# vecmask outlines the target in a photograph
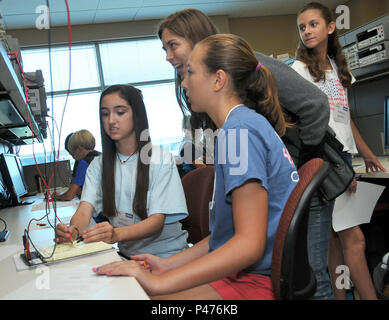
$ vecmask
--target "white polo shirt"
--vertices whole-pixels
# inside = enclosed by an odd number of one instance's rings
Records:
[[[181,181],[174,161],[170,153],[158,147],[153,147],[153,154],[149,169],[149,189],[147,197],[147,212],[148,216],[162,212],[165,216],[164,226],[161,232],[140,240],[122,242],[118,243],[120,251],[127,256],[144,253],[153,254],[162,257],[170,256],[187,248],[187,231],[182,230],[180,220],[186,218],[188,214],[185,197]],[[108,218],[113,227],[127,226],[141,221],[139,217],[133,213],[132,205],[135,194],[137,171],[138,154],[135,154],[122,164],[117,157],[115,164],[115,199],[118,215]],[[102,191],[101,187],[102,155],[92,161],[88,168],[82,193],[81,201],[89,202],[95,209],[94,214],[102,212]],[[125,158],[125,156],[119,155],[119,157]]]

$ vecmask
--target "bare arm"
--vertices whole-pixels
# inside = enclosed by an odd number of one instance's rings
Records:
[[[380,170],[386,172],[385,168],[382,165],[377,158],[370,149],[363,139],[353,121],[350,119],[353,136],[359,153],[364,159],[366,167],[366,171],[367,173],[370,169],[373,173]]]
[[[138,223],[131,225],[117,228],[113,228],[109,222],[104,222],[97,224],[86,230],[82,234],[85,242],[89,242],[102,241],[110,243],[142,239],[152,235],[156,233],[162,229],[164,224],[165,218],[165,214],[154,214],[149,217]]]
[[[216,280],[242,270],[254,263],[263,256],[266,244],[267,226],[267,193],[258,182],[252,182],[246,184],[232,192],[233,214],[234,220],[235,234],[226,244],[212,252],[198,259],[175,270],[168,272],[161,276],[161,294],[170,293],[190,288]]]
[[[56,194],[56,199],[59,200],[72,200],[75,196],[81,192],[81,189],[79,185],[75,184],[72,183],[70,187],[67,191],[62,194]]]
[[[93,207],[89,202],[81,201],[75,213],[71,219],[69,227],[64,224],[58,224],[56,231],[56,238],[57,242],[67,242],[73,239],[73,240],[77,238],[79,234],[77,233],[82,233],[88,226],[92,217]]]
[[[198,242],[193,246],[188,249],[167,258],[166,259],[171,267],[168,269],[174,269],[178,267],[182,266],[199,258],[206,255],[208,253],[209,249],[209,242],[210,236],[207,236],[207,237]]]
[[[263,256],[266,244],[267,234],[267,208],[268,204],[267,199],[267,193],[258,182],[249,182],[232,191],[233,214],[235,233],[233,237],[221,247],[203,256],[173,270],[164,273],[160,275],[155,275],[140,266],[139,262],[133,261],[121,262],[109,264],[99,268],[97,272],[103,274],[116,275],[120,274],[124,275],[135,276],[142,286],[149,294],[154,295],[171,293],[201,285],[242,270],[254,263]]]
[[[181,252],[165,258],[161,258],[150,254],[143,254],[132,256],[131,257],[132,260],[139,261],[142,265],[144,261],[150,268],[154,274],[161,274],[166,272],[177,268],[193,261],[207,254],[209,250],[209,241],[210,235],[197,243],[193,246]]]

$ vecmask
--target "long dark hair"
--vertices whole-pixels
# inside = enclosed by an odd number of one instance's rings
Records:
[[[207,37],[219,33],[216,27],[209,17],[199,10],[191,8],[176,12],[163,19],[158,28],[158,36],[162,42],[162,34],[165,29],[167,29],[175,34],[188,40],[194,45]],[[176,71],[175,78],[176,99],[184,116],[189,113],[191,115],[190,122],[193,132],[196,129],[204,129],[209,128],[216,131],[216,126],[206,113],[198,113],[193,111],[184,90],[181,85],[182,78]]]
[[[117,216],[117,210],[115,200],[115,171],[116,146],[114,141],[106,133],[103,126],[101,108],[102,101],[105,96],[111,94],[116,93],[130,105],[133,115],[133,122],[137,144],[138,157],[137,166],[136,189],[132,207],[135,214],[139,216],[143,221],[147,216],[147,193],[149,186],[149,162],[141,161],[140,152],[144,146],[151,143],[149,134],[146,138],[140,134],[149,128],[145,106],[140,91],[132,86],[126,85],[112,85],[102,92],[100,99],[100,121],[102,148],[102,176],[103,214],[108,217]],[[151,157],[151,149],[149,155]]]
[[[328,56],[334,60],[338,70],[338,74],[340,81],[345,88],[351,87],[351,77],[347,62],[343,53],[342,48],[339,42],[336,27],[334,32],[328,36],[328,47],[327,52]],[[310,73],[316,82],[325,81],[325,70],[320,68],[319,57],[315,55],[314,50],[306,47],[300,37],[299,45],[296,53],[297,59],[305,63],[307,66]],[[311,9],[319,10],[327,25],[335,20],[333,13],[325,6],[317,2],[311,2],[304,6],[299,13],[298,16],[304,12]]]
[[[238,36],[230,34],[219,34],[208,37],[196,45],[204,48],[203,62],[206,67],[208,72],[215,73],[219,70],[225,71],[230,77],[235,92],[244,104],[266,118],[280,136],[284,135],[286,128],[291,126],[286,121],[278,99],[278,90],[273,76],[269,69],[262,65],[258,65],[258,61],[250,45],[242,38]]]

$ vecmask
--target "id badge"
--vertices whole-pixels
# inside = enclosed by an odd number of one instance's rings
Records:
[[[333,117],[335,122],[339,122],[344,124],[348,124],[349,122],[349,111],[347,107],[337,104],[336,104],[334,108],[334,110]]]
[[[135,224],[135,214],[119,211],[117,218],[117,219],[119,226],[126,226]]]

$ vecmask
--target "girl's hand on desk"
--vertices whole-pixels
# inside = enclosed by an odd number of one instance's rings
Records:
[[[149,254],[141,254],[139,255],[131,256],[130,258],[135,261],[138,261],[139,264],[144,266],[145,265],[151,270],[153,274],[161,274],[171,269],[166,265],[167,259],[156,256]]]
[[[376,172],[381,171],[386,172],[385,168],[382,165],[374,154],[370,155],[372,156],[366,157],[364,159],[366,170],[366,172],[369,172],[369,170],[372,172]]]
[[[159,282],[159,276],[151,273],[149,269],[144,266],[137,261],[133,260],[126,261],[114,262],[93,269],[94,272],[100,275],[115,276],[131,276],[136,278],[136,279],[147,293],[153,295],[158,294],[157,290]]]
[[[95,225],[85,230],[82,235],[84,243],[102,241],[108,243],[112,243],[110,244],[117,242],[115,231],[115,230],[109,222],[103,222]]]

